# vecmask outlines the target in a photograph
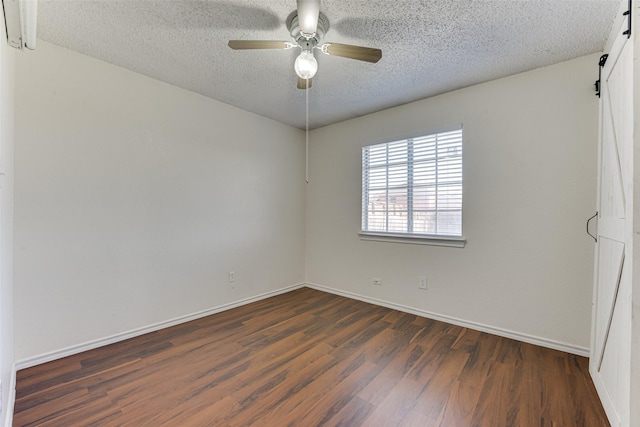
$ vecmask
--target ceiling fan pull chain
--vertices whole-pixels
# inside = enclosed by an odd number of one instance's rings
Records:
[[[309,79],[306,79],[305,102],[305,180],[308,185],[309,182]]]

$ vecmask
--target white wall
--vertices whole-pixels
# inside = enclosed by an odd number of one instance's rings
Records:
[[[299,283],[304,280],[306,235],[307,282],[535,338],[582,352],[588,348],[593,264],[593,243],[584,232],[584,222],[594,209],[597,125],[597,100],[592,90],[598,54],[406,105],[316,130],[311,137],[311,182],[307,188],[306,234],[303,135],[295,129],[40,41],[36,51],[17,57],[15,273],[16,360],[23,360]],[[363,145],[460,123],[464,125],[465,163],[464,233],[469,245],[462,249],[360,241],[360,150]],[[419,274],[429,277],[429,291],[419,291],[416,286]],[[227,284],[227,272],[236,271],[237,283]],[[371,286],[373,276],[383,278],[383,287]]]
[[[304,281],[304,133],[287,126],[41,41],[37,50],[16,60],[15,302],[16,360],[20,361],[286,287]],[[237,282],[228,284],[228,271],[236,271]]]
[[[589,345],[593,268],[593,241],[585,233],[585,220],[594,212],[596,187],[597,105],[592,83],[597,79],[597,54],[487,83],[369,115],[316,130],[311,135],[310,169],[311,179],[307,195],[307,280],[312,283],[426,312],[475,323],[518,335],[540,338],[548,344],[586,354]],[[464,131],[464,171],[463,232],[469,243],[462,249],[359,240],[361,199],[361,146],[381,142],[417,132],[435,130],[461,123]],[[419,275],[429,276],[428,292],[416,289]],[[373,287],[372,277],[382,278],[383,286]]]
[[[0,425],[8,425],[12,417],[13,400],[12,395],[12,374],[14,363],[14,327],[13,294],[13,157],[14,135],[14,50],[8,46],[5,31],[0,39],[0,174],[5,175],[0,178],[0,378],[2,382],[0,403],[2,408],[0,419]],[[4,14],[0,13],[0,28],[5,28],[4,19]]]

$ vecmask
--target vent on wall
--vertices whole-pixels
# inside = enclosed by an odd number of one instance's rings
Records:
[[[19,49],[27,48],[30,49],[35,49],[36,39],[37,13],[37,0],[2,0],[5,20],[7,39],[10,46]]]

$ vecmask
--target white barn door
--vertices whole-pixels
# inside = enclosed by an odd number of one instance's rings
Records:
[[[634,127],[633,98],[633,39],[622,33],[627,29],[627,20],[623,19],[620,26],[614,27],[611,50],[601,73],[598,200],[598,228],[596,245],[594,299],[590,369],[591,374],[612,426],[630,426],[631,352],[631,313],[633,249],[633,131]]]

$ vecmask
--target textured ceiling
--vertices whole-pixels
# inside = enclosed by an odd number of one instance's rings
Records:
[[[482,82],[533,69],[602,50],[620,3],[616,0],[442,0],[422,1],[322,0],[320,9],[329,19],[331,26],[323,41],[381,48],[384,54],[379,63],[373,64],[316,53],[319,70],[309,94],[311,128],[315,128]],[[299,50],[233,51],[226,46],[229,39],[291,40],[284,20],[296,7],[296,0],[199,0],[39,0],[38,38],[293,126],[305,128],[305,92],[297,89],[293,62]]]

